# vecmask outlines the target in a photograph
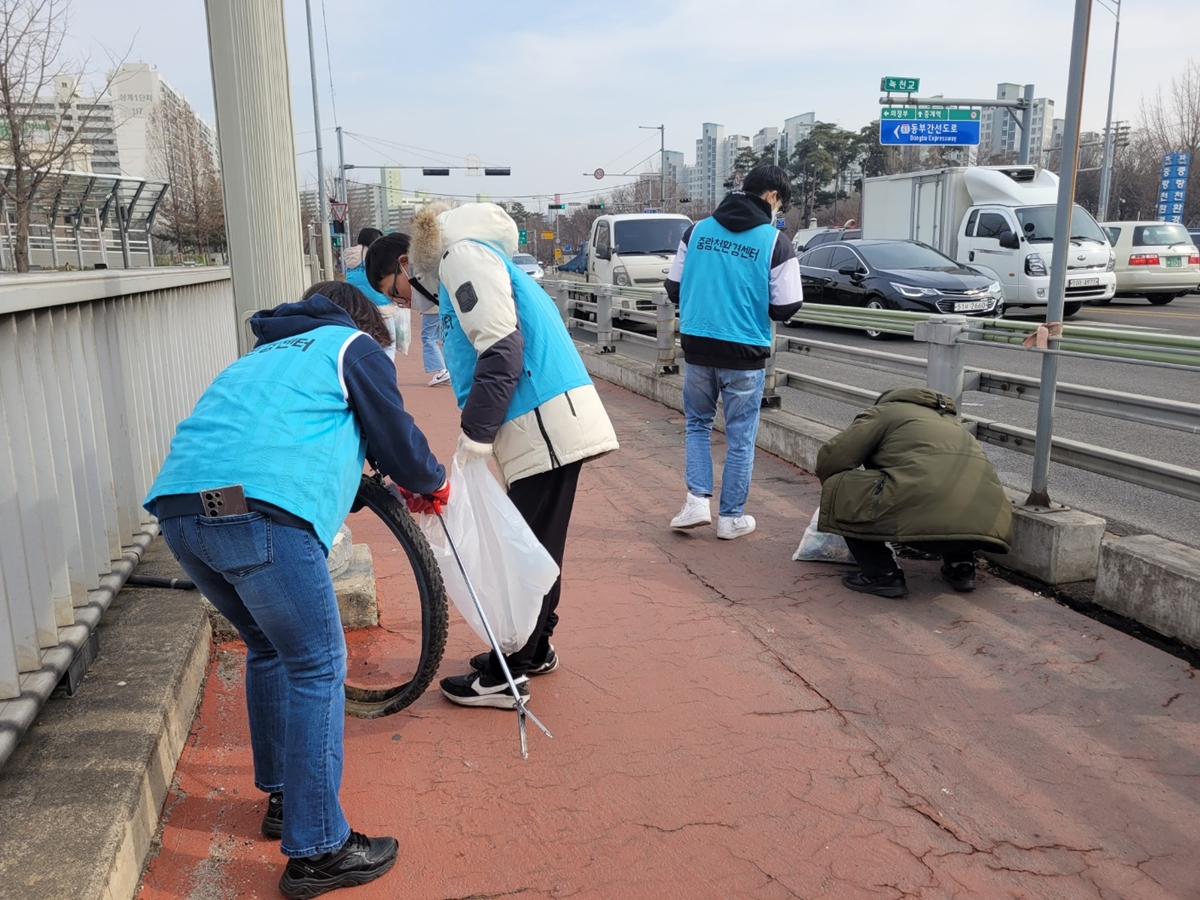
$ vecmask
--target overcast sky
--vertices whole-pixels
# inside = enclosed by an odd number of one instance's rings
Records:
[[[658,134],[637,126],[665,124],[667,149],[682,150],[690,163],[703,121],[721,123],[727,134],[753,132],[802,112],[815,111],[817,119],[857,130],[877,116],[880,76],[920,77],[922,95],[994,97],[997,82],[1032,83],[1064,113],[1073,1],[1067,0],[789,0],[639,0],[490,2],[475,0],[323,0],[312,0],[327,164],[337,161],[333,125],[346,130],[346,162],[356,164],[459,165],[473,152],[486,164],[512,167],[512,178],[422,178],[418,172],[404,172],[404,187],[460,195],[488,192],[495,198],[605,190],[629,181],[610,177],[599,183],[583,173],[602,167],[609,172],[639,171],[658,145]],[[203,0],[74,0],[70,50],[91,55],[94,68],[109,50],[155,65],[210,123],[214,118]],[[1140,103],[1184,68],[1200,33],[1200,4],[1192,0],[1123,0],[1114,117],[1136,121]],[[303,0],[284,0],[299,181],[312,184],[315,172],[312,98]],[[1097,1],[1093,17],[1083,117],[1085,131],[1103,128],[1115,17]]]

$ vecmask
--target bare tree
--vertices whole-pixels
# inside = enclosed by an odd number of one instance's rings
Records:
[[[210,252],[223,250],[225,246],[224,212],[220,178],[211,152],[205,140],[202,125],[193,110],[164,98],[154,107],[147,125],[150,172],[171,184],[160,219],[160,238],[174,243],[179,254],[192,250],[206,257]]]
[[[1200,62],[1190,58],[1184,71],[1171,80],[1169,95],[1164,97],[1161,86],[1151,98],[1143,98],[1138,121],[1138,140],[1134,142],[1148,156],[1155,166],[1154,177],[1157,185],[1158,168],[1163,156],[1170,153],[1189,152],[1192,157],[1183,221],[1191,224],[1200,220],[1200,177],[1197,173],[1200,163],[1197,154],[1200,149]]]
[[[98,111],[124,57],[114,58],[108,77],[90,101],[78,94],[89,61],[64,59],[63,44],[69,24],[70,0],[0,0],[0,113],[3,117],[3,128],[0,132],[0,159],[12,168],[11,178],[1,185],[3,199],[12,205],[16,221],[15,261],[18,272],[29,271],[29,241],[32,209],[39,187],[51,173],[68,165],[81,150],[85,131],[99,118]],[[54,90],[65,83],[66,91]]]

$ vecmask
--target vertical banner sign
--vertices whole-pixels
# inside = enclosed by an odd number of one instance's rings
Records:
[[[1158,218],[1167,222],[1182,223],[1190,160],[1190,153],[1178,153],[1164,155],[1161,172],[1157,212]]]

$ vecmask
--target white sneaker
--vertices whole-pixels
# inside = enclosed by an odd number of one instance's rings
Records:
[[[756,523],[754,517],[747,515],[735,517],[719,516],[717,535],[719,539],[731,540],[752,533],[756,528]]]
[[[428,386],[435,386],[448,383],[450,379],[450,376],[448,370],[443,368],[443,369],[434,374],[433,378],[428,382]]]
[[[701,497],[688,492],[686,501],[680,512],[670,523],[673,529],[685,530],[712,524],[710,505],[710,498]]]

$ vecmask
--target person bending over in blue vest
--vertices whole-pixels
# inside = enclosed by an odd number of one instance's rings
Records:
[[[378,307],[386,327],[390,342],[385,348],[387,355],[394,361],[397,349],[406,354],[410,340],[411,324],[408,309],[411,305],[411,292],[402,292],[393,300],[372,288],[366,276],[364,261],[369,245],[382,236],[381,230],[371,227],[360,229],[355,246],[346,248],[342,253],[346,282],[355,286]]]
[[[438,273],[443,354],[462,417],[456,457],[462,462],[495,457],[510,498],[561,570],[568,527],[582,463],[619,447],[611,423],[553,300],[536,282],[510,262],[517,248],[518,228],[505,211],[494,203],[475,203],[452,209],[433,203],[413,219],[412,257],[418,273]],[[549,674],[558,667],[558,656],[550,642],[558,617],[561,577],[543,598],[538,620],[526,645],[506,659],[520,693],[528,695],[528,676]],[[515,707],[497,657],[482,652],[470,660],[471,672],[441,680],[441,690],[449,701],[466,706]],[[389,235],[372,244],[366,262],[370,282],[387,295],[406,272],[406,246]]]
[[[686,422],[686,501],[670,527],[683,530],[710,525],[713,484],[711,433],[719,397],[723,406],[727,449],[722,478],[717,538],[734,539],[755,531],[755,519],[744,512],[750,486],[766,364],[772,345],[772,321],[787,321],[802,306],[801,276],[792,245],[783,231],[776,228],[773,220],[789,203],[791,187],[787,174],[777,166],[761,165],[747,173],[741,189],[728,193],[713,214],[685,231],[664,285],[669,297],[678,304],[681,342],[686,364],[683,393]]]
[[[247,646],[246,689],[255,785],[269,795],[262,832],[278,839],[288,861],[279,885],[285,898],[305,898],[378,878],[394,864],[398,845],[393,837],[370,838],[351,830],[338,801],[343,755],[345,646],[336,598],[326,562],[327,552],[356,495],[368,451],[384,473],[415,495],[410,507],[438,510],[450,494],[446,473],[404,407],[393,365],[382,349],[389,339],[379,310],[355,287],[336,281],[316,284],[301,301],[258,312],[250,320],[258,344],[219,374],[176,430],[169,453],[145,500],[175,558],[206,597],[235,626]]]

